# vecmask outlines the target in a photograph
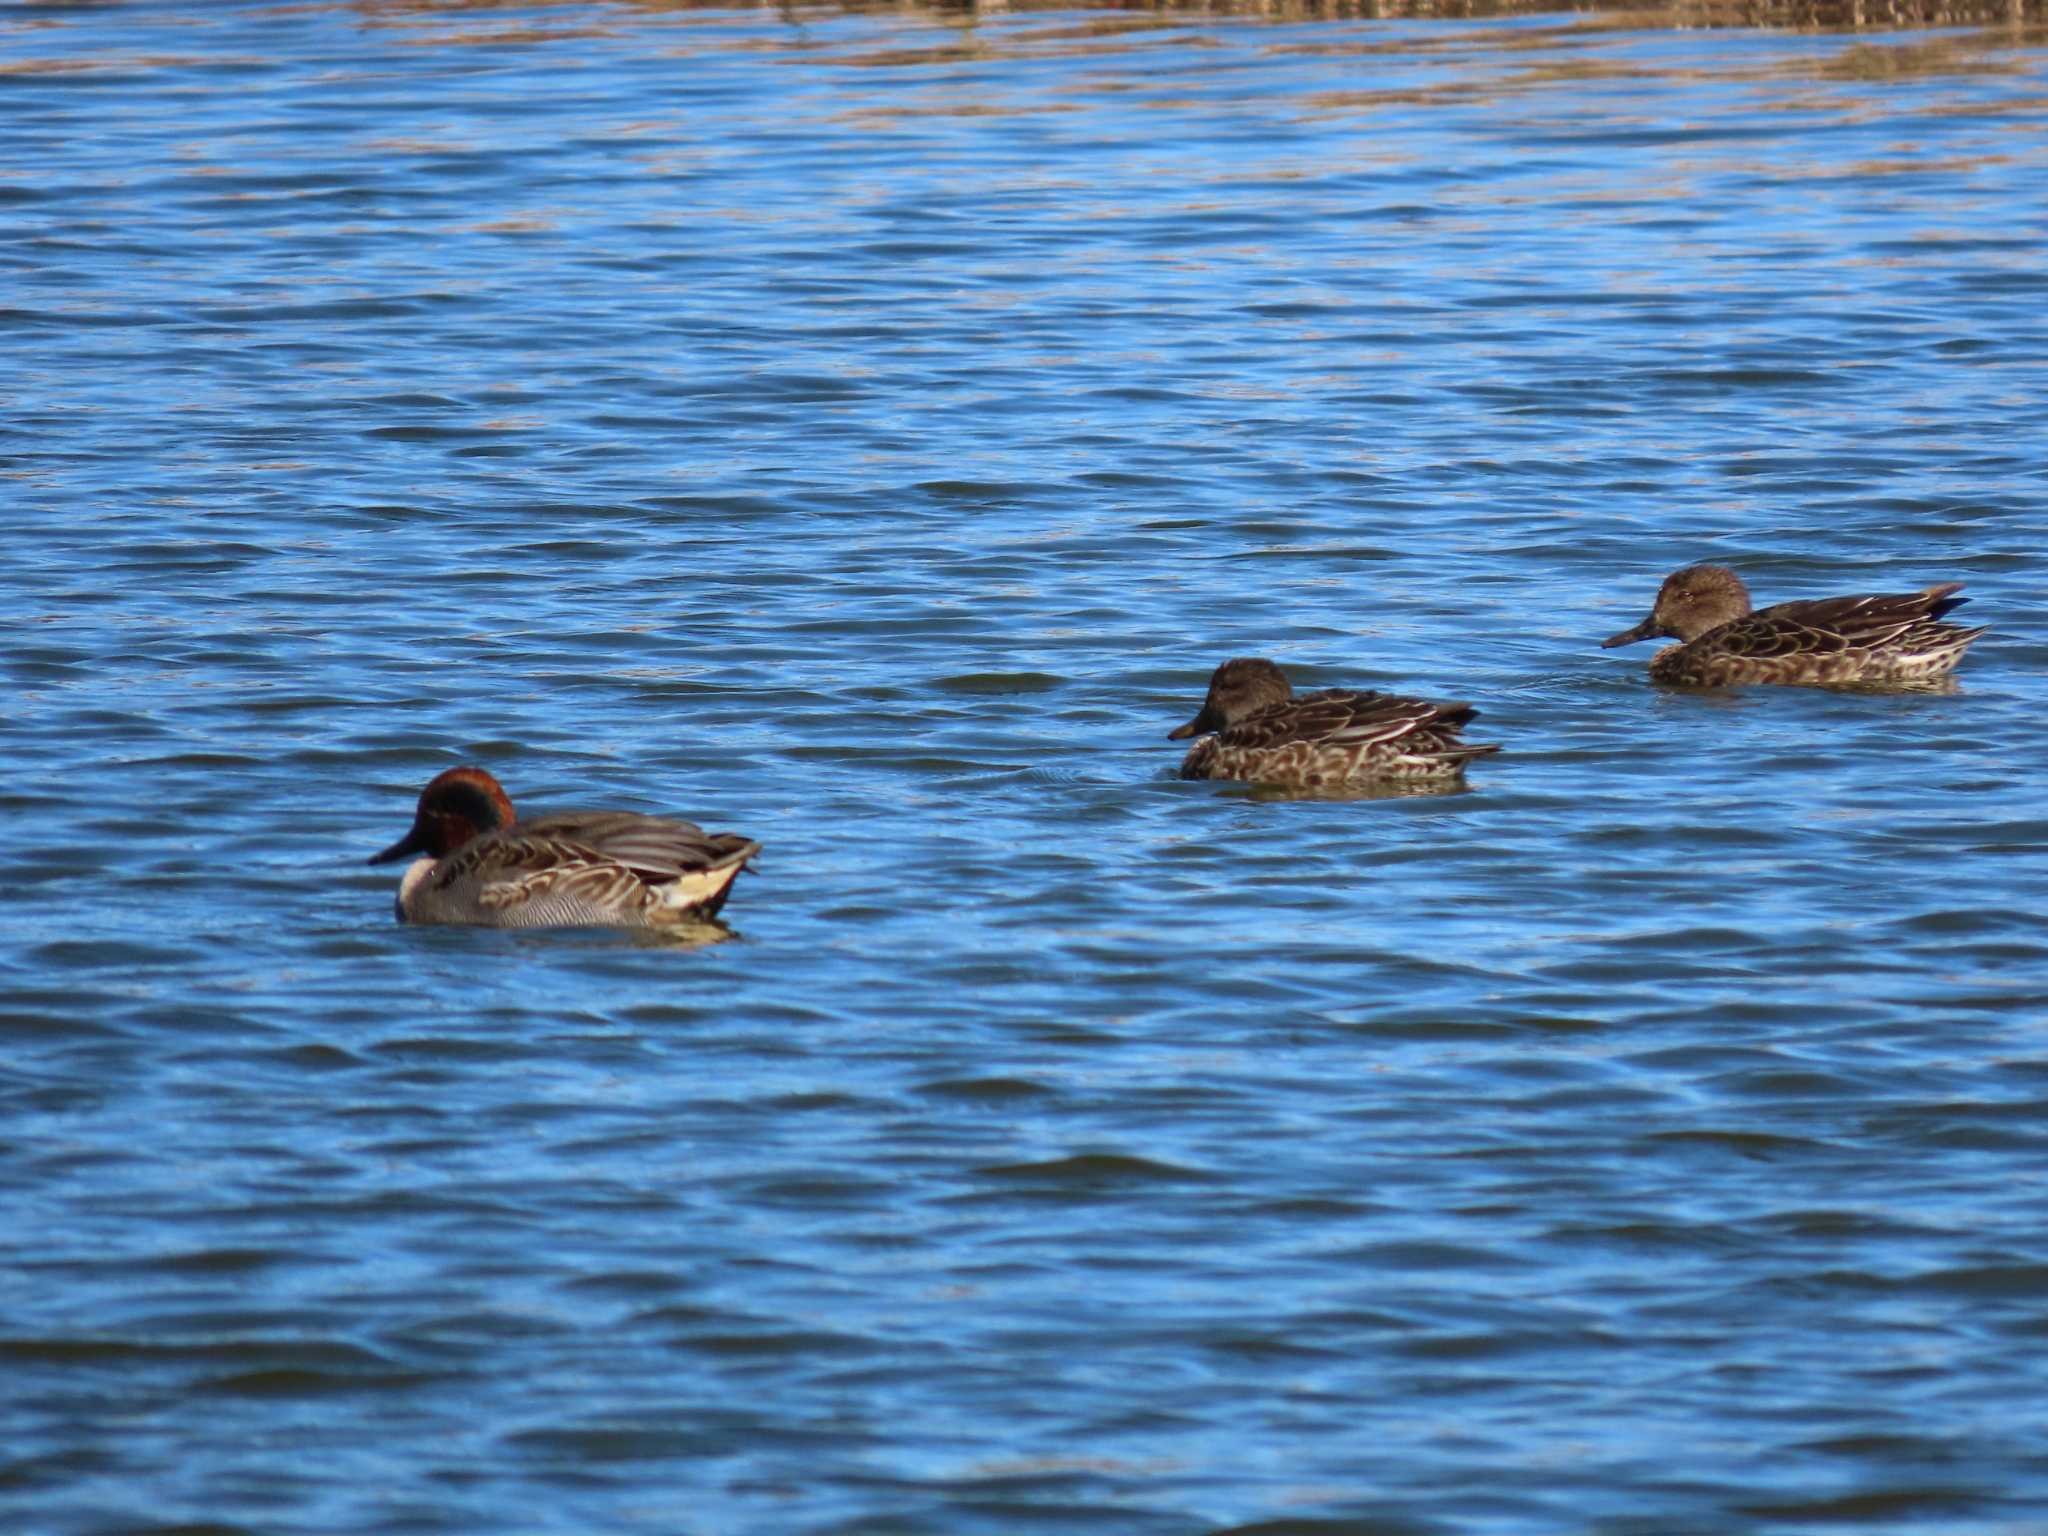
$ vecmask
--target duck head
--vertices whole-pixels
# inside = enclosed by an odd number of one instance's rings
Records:
[[[1203,709],[1190,721],[1169,732],[1169,739],[1180,739],[1223,730],[1259,710],[1291,699],[1292,688],[1278,666],[1269,660],[1242,657],[1223,662],[1212,675]]]
[[[443,858],[481,834],[514,824],[515,813],[505,791],[491,774],[477,767],[463,766],[446,770],[434,778],[420,795],[412,828],[403,839],[367,860],[373,864],[392,861],[410,854],[420,854],[435,859]]]
[[[1653,637],[1669,637],[1686,642],[1752,612],[1747,588],[1733,571],[1721,565],[1702,564],[1680,570],[1665,579],[1649,616],[1636,626],[1603,640],[1601,648],[1613,648]]]

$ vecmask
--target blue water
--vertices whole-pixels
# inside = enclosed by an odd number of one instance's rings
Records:
[[[0,590],[8,705],[0,722],[0,1529],[29,1533],[714,1532],[2034,1533],[2048,1526],[2048,744],[2043,569],[2048,483],[2048,38],[2035,27],[1859,34],[1680,30],[1653,16],[1406,22],[1104,11],[883,12],[225,3],[23,6],[0,13]],[[763,840],[719,945],[397,926],[387,846],[432,774],[459,761],[490,767],[518,804],[667,810]],[[1964,581],[1981,639],[1949,694],[1667,693],[1599,639],[1640,619],[1666,571],[1709,557],[1738,567],[1763,601]],[[1173,777],[1208,671],[1240,653],[1278,658],[1303,686],[1386,686],[1480,706],[1468,793],[1382,800],[1287,800]]]

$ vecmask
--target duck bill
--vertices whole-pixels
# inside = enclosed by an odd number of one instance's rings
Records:
[[[1220,729],[1219,724],[1213,720],[1211,709],[1207,705],[1192,719],[1168,733],[1168,740],[1179,740]]]
[[[1601,648],[1614,648],[1631,644],[1663,633],[1659,626],[1654,613],[1633,627],[1601,641]]]
[[[373,865],[390,862],[406,856],[427,851],[424,829],[416,822],[406,836],[386,849],[370,857],[366,862]]]

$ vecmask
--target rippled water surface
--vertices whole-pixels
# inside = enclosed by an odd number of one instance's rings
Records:
[[[1391,21],[1096,11],[898,12],[310,4],[15,6],[0,14],[0,295],[6,712],[0,723],[0,1527],[21,1532],[1673,1533],[2048,1529],[2048,618],[2048,32],[1682,31],[1655,17]],[[435,771],[468,760],[495,770],[519,804],[672,810],[766,843],[715,946],[397,926],[383,848]],[[1665,692],[1600,638],[1641,618],[1663,573],[1704,557],[1737,565],[1763,600],[1966,581],[1981,639],[1949,693]],[[1297,801],[1173,777],[1209,669],[1239,653],[1279,658],[1301,680],[1472,699],[1500,753],[1456,796]]]

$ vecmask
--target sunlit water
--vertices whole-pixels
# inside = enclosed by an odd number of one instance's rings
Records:
[[[6,339],[0,1075],[0,1525],[13,1532],[414,1532],[2038,1532],[2048,1520],[2048,804],[2043,561],[2048,460],[2048,45],[2039,31],[1858,36],[1696,31],[1564,17],[1449,24],[1040,11],[1005,16],[318,4],[15,7],[0,15],[0,323]],[[490,766],[520,803],[670,810],[765,841],[719,946],[397,927],[376,851],[404,831],[419,786],[458,760]],[[1965,580],[1980,640],[1950,694],[1664,693],[1600,638],[1641,618],[1663,573],[1700,557],[1736,564],[1764,600]],[[1505,744],[1454,797],[1292,802],[1172,777],[1207,672],[1231,654],[1273,655],[1310,685],[1393,686],[1481,706],[1473,737]]]

